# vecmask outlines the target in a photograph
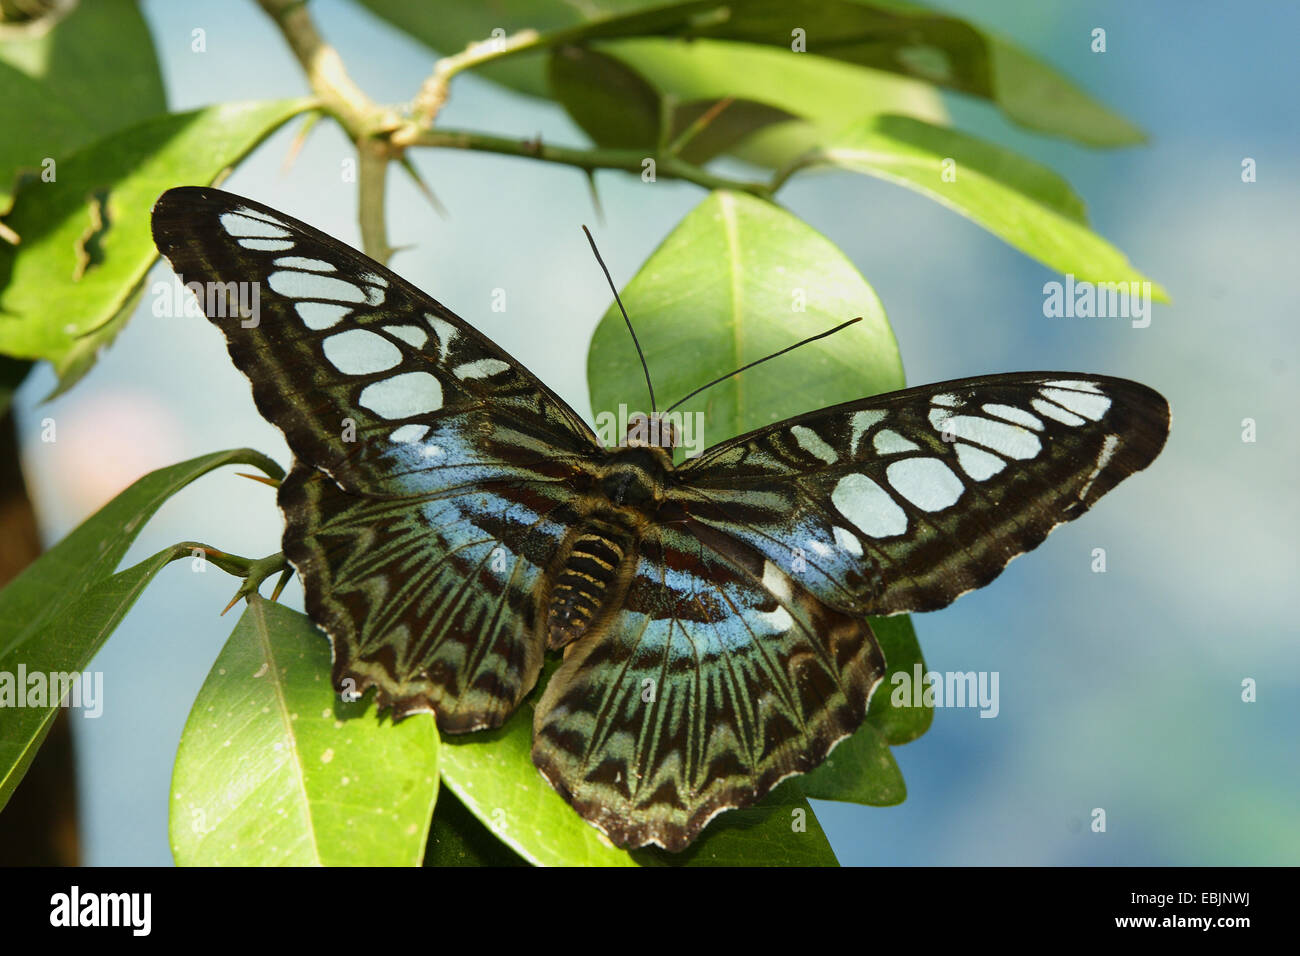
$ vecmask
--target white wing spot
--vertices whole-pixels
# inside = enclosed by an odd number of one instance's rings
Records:
[[[391,419],[409,418],[436,410],[442,406],[442,391],[438,380],[427,371],[401,373],[365,386],[359,397],[359,403],[381,417]]]
[[[423,328],[413,325],[391,325],[383,327],[384,331],[418,349],[424,345],[428,338],[428,334]]]
[[[386,289],[388,288],[388,283],[385,278],[373,272],[367,272],[362,274],[362,278],[369,283],[380,287]]]
[[[445,363],[448,358],[449,349],[459,331],[455,326],[443,319],[427,312],[425,318],[434,330],[438,339],[440,360]]]
[[[1052,403],[1040,398],[1034,398],[1031,402],[1032,407],[1043,416],[1073,427],[1077,427],[1086,423],[1086,419],[1076,415]]]
[[[401,426],[393,431],[389,437],[391,441],[398,443],[413,443],[421,441],[430,430],[430,426],[411,423]]]
[[[809,539],[804,543],[809,550],[822,557],[826,557],[833,553],[832,548],[823,542],[815,539]]]
[[[892,429],[882,429],[875,434],[873,444],[876,453],[880,455],[896,454],[921,450],[918,445]]]
[[[770,561],[764,560],[762,583],[763,587],[783,601],[789,601],[793,595],[789,579],[777,566]]]
[[[1098,384],[1093,382],[1076,380],[1056,380],[1043,383],[1046,386],[1063,388],[1089,392],[1102,395],[1102,391]]]
[[[236,211],[222,213],[219,220],[222,227],[232,238],[251,237],[281,239],[289,238],[291,234],[289,230],[272,222]]]
[[[982,409],[985,413],[1032,429],[1036,431],[1042,431],[1044,427],[1043,423],[1038,417],[1019,407],[995,403],[983,404]]]
[[[1101,419],[1112,403],[1110,398],[1099,394],[1050,388],[1044,388],[1040,391],[1043,397],[1062,406],[1078,415],[1096,421]]]
[[[793,623],[793,619],[784,606],[779,605],[771,612],[760,612],[754,615],[759,622],[767,625],[771,634],[782,634],[789,631]]]
[[[859,443],[863,434],[886,417],[886,412],[882,410],[864,410],[854,413],[850,421],[851,427],[850,452],[851,456],[856,455]]]
[[[335,325],[352,311],[351,307],[343,305],[314,302],[297,302],[295,308],[306,327],[314,331],[322,331]]]
[[[402,359],[402,351],[389,340],[380,335],[365,329],[353,328],[329,336],[321,344],[326,358],[337,370],[347,375],[365,375],[378,373],[398,365]]]
[[[954,444],[959,464],[969,477],[977,481],[984,481],[1002,471],[1006,466],[1005,460],[982,449],[960,442]]]
[[[484,378],[499,374],[509,369],[509,364],[501,360],[493,358],[485,358],[457,366],[453,371],[457,378],[463,379],[470,378]]]
[[[863,552],[861,542],[848,530],[838,526],[834,526],[832,530],[835,541],[840,548],[845,551],[856,557],[862,556]]]
[[[362,302],[366,300],[366,296],[362,289],[352,283],[330,276],[294,271],[283,270],[273,272],[268,278],[268,283],[273,291],[292,299],[334,300],[344,302]]]
[[[1078,495],[1079,500],[1083,500],[1098,476],[1111,460],[1119,444],[1118,435],[1106,435],[1095,466],[1093,470],[1082,487]]]
[[[244,238],[238,240],[238,244],[244,248],[255,251],[277,252],[292,249],[294,244],[291,240],[283,239]]]
[[[839,457],[832,447],[828,444],[812,429],[801,425],[791,426],[791,433],[795,438],[799,446],[810,454],[829,464],[834,464]]]
[[[839,480],[831,495],[832,503],[847,520],[867,535],[877,538],[902,534],[907,530],[907,515],[888,492],[872,479],[860,473],[848,473]]]
[[[316,272],[335,272],[335,265],[323,260],[298,256],[287,256],[275,259],[272,264],[279,268],[304,270]]]
[[[1033,458],[1041,451],[1041,442],[1036,434],[1018,425],[978,416],[956,415],[942,408],[930,409],[929,419],[935,429],[971,443],[991,449],[1004,457],[1022,460]]]
[[[966,489],[961,480],[941,459],[933,457],[914,457],[894,462],[887,467],[886,474],[892,487],[919,508],[928,512],[939,511],[954,505]]]
[[[942,407],[953,408],[961,407],[962,402],[956,395],[949,393],[940,393],[931,397],[931,404]]]

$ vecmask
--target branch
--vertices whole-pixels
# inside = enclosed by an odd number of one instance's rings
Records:
[[[646,159],[654,160],[656,177],[688,181],[711,190],[724,189],[745,192],[766,199],[771,199],[772,190],[768,183],[720,176],[672,155],[656,156],[635,149],[582,149],[546,144],[537,139],[523,140],[486,134],[437,128],[416,131],[408,126],[392,137],[403,146],[409,145],[470,150],[529,158],[574,167],[589,172],[599,169],[614,169],[640,174]]]
[[[398,156],[401,150],[389,145],[389,135],[403,125],[403,119],[393,110],[375,103],[350,78],[337,52],[322,39],[302,0],[258,0],[261,7],[276,24],[305,71],[309,83],[322,109],[334,117],[357,146],[359,157],[359,219],[364,251],[377,261],[386,262],[393,252],[386,239],[384,209],[384,191],[388,161]]]

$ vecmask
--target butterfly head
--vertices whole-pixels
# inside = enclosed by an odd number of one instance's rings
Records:
[[[632,448],[657,447],[670,451],[682,444],[679,431],[671,419],[664,413],[654,413],[650,414],[639,413],[629,416],[627,430],[623,444]]]

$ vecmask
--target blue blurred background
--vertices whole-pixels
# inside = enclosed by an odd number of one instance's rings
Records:
[[[1064,174],[1088,202],[1095,227],[1172,293],[1145,330],[1117,320],[1044,319],[1042,284],[1057,276],[941,206],[887,184],[839,173],[794,182],[780,199],[844,249],[883,298],[912,384],[998,371],[1064,368],[1132,377],[1163,391],[1175,412],[1171,441],[1156,464],[981,591],[914,621],[931,669],[1000,672],[1000,715],[990,721],[971,709],[938,710],[930,733],[894,751],[909,786],[906,803],[887,809],[817,802],[817,813],[844,864],[1300,864],[1300,654],[1297,650],[1296,260],[1300,201],[1295,6],[1260,0],[1224,6],[1172,2],[1060,4],[1010,0],[940,4],[1011,36],[1149,131],[1148,147],[1101,152],[1024,134],[981,104],[947,101],[957,124],[1037,158]],[[441,220],[398,169],[389,177],[392,266],[503,344],[579,410],[588,411],[585,346],[609,299],[577,225],[593,219],[586,183],[577,171],[502,157],[424,150],[413,159],[451,213]],[[248,445],[289,461],[281,435],[259,417],[217,331],[204,320],[153,317],[148,295],[133,321],[80,387],[43,406],[54,377],[40,369],[17,400],[27,474],[47,542],[55,541],[128,482],[149,469],[218,449]],[[170,768],[188,709],[235,620],[217,617],[237,583],[215,569],[197,576],[184,561],[166,569],[96,660],[107,689],[102,718],[74,717],[86,862],[93,864],[169,864],[166,825]],[[146,0],[172,108],[306,93],[302,74],[277,33],[254,5]],[[355,152],[332,125],[321,122],[289,172],[282,169],[294,127],[272,137],[225,184],[358,245],[355,184],[341,182],[340,165]],[[200,539],[244,555],[276,552],[281,523],[271,491],[222,471],[166,504],[128,555],[129,564],[179,539]],[[406,102],[430,70],[434,54],[346,0],[315,0],[311,12],[360,85],[378,101]],[[596,233],[613,274],[623,283],[704,192],[694,186],[600,174],[607,224]],[[560,109],[463,76],[440,122],[573,144],[586,142]],[[59,442],[41,444],[38,425],[47,416],[59,422]],[[491,289],[509,289],[509,312],[490,311]],[[1090,53],[1090,32],[1107,29],[1107,53]],[[194,27],[207,30],[207,54],[189,50]],[[1241,182],[1242,158],[1257,160],[1258,182]],[[1107,573],[1090,570],[1095,547],[1107,549]],[[1241,701],[1243,679],[1258,682],[1258,702]],[[1091,832],[1093,808],[1105,808],[1107,832]],[[1258,441],[1242,442],[1244,418],[1257,422]]]

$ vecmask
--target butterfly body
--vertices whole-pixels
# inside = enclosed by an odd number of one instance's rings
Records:
[[[862,723],[887,667],[867,617],[933,610],[994,579],[1006,565],[1157,457],[1168,433],[1169,407],[1154,390],[1123,379],[1061,371],[992,375],[912,388],[813,411],[716,444],[697,457],[673,464],[673,430],[632,429],[623,448],[604,449],[583,419],[517,361],[444,306],[348,246],[266,206],[213,189],[181,188],[165,193],[154,209],[154,240],[183,278],[204,284],[257,283],[261,316],[208,308],[263,415],[283,430],[295,460],[279,491],[285,556],[302,577],[307,612],[331,639],[335,687],[355,693],[375,688],[379,705],[401,715],[432,710],[445,734],[502,726],[537,685],[547,650],[564,650],[563,660],[534,700],[532,760],[558,793],[620,846],[686,847],[720,811],[756,803],[784,778],[811,770]]]

